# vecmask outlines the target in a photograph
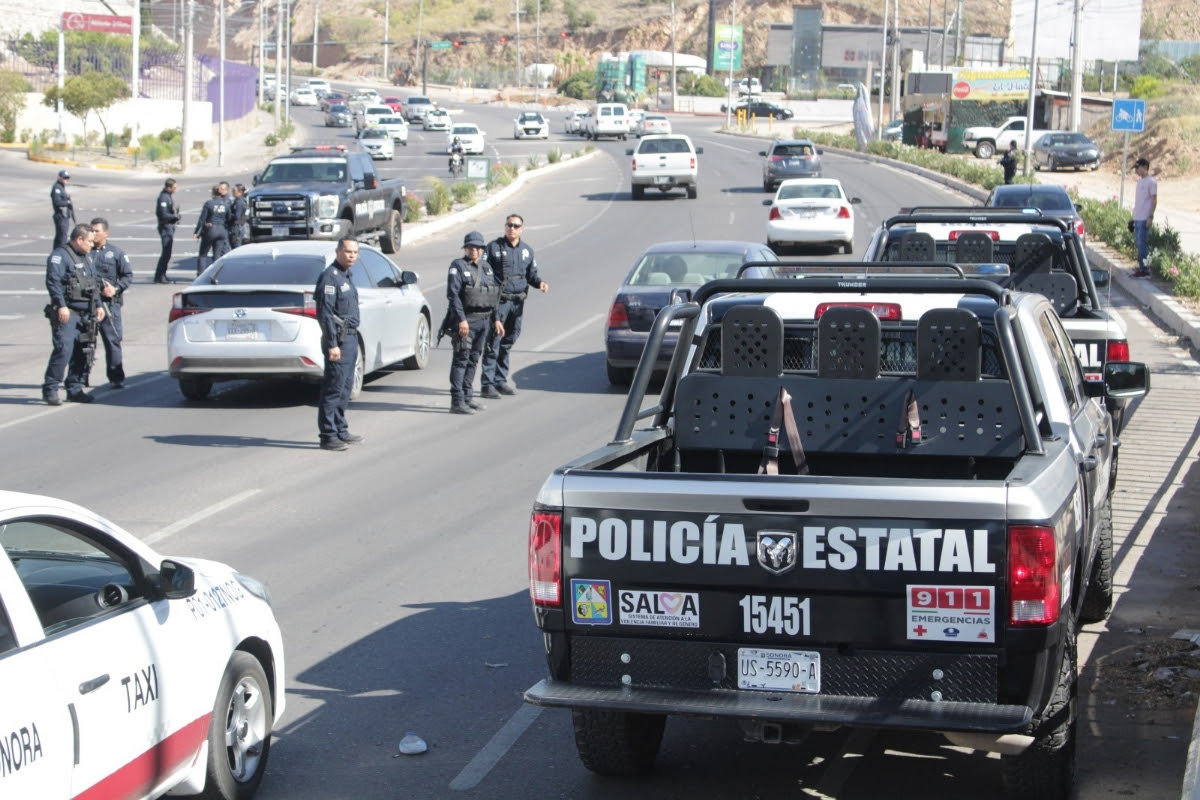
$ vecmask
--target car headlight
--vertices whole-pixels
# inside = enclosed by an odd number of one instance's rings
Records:
[[[331,218],[336,216],[338,208],[338,197],[334,195],[323,195],[318,198],[317,207],[317,216],[320,218]]]
[[[239,573],[235,573],[236,580],[249,592],[262,600],[273,609],[273,605],[269,591],[264,583],[252,577]]]

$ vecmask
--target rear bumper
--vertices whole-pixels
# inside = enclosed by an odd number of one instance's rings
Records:
[[[636,367],[639,363],[649,336],[649,331],[610,330],[607,334],[605,346],[607,362],[616,367]],[[670,364],[678,339],[678,333],[668,332],[664,338],[664,343],[659,353],[656,368],[665,370]]]
[[[1016,732],[1027,726],[1032,718],[1032,710],[1026,706],[891,699],[872,697],[838,697],[714,689],[703,693],[647,688],[578,686],[545,678],[525,692],[524,699],[531,704],[550,707],[597,708],[614,711],[690,716],[703,716],[940,731],[965,731],[985,733]]]

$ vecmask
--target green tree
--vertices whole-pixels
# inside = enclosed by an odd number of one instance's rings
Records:
[[[62,93],[63,108],[73,115],[78,117],[84,122],[84,137],[86,142],[87,114],[94,111],[103,129],[106,153],[110,153],[111,142],[102,112],[110,107],[116,100],[130,97],[130,91],[124,80],[113,75],[106,75],[96,72],[88,72],[81,75],[71,77],[64,82]],[[47,89],[43,102],[48,107],[56,107],[59,97],[59,91],[57,85]]]
[[[564,95],[578,99],[593,99],[594,91],[595,72],[591,70],[580,70],[559,85],[559,92]]]
[[[11,70],[0,70],[0,141],[11,142],[15,140],[17,117],[20,111],[24,108],[26,99],[25,93],[33,89],[21,73]]]

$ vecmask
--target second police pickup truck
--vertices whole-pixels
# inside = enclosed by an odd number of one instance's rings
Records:
[[[1012,797],[1067,799],[1073,782],[1077,675],[1076,636],[1081,623],[1106,618],[1112,600],[1112,419],[1093,396],[1141,396],[1150,380],[1142,364],[1109,362],[1102,382],[1086,382],[1050,301],[963,275],[954,265],[923,265],[921,275],[870,274],[863,264],[821,264],[801,279],[718,280],[697,289],[692,301],[669,306],[658,317],[612,442],[555,470],[537,494],[529,534],[530,592],[551,675],[525,692],[529,703],[571,708],[578,752],[586,767],[601,774],[632,775],[652,768],[668,715],[729,718],[752,740],[795,743],[812,731],[852,726],[937,731],[959,746],[1000,753],[1005,784]],[[658,348],[672,325],[681,329],[676,354],[657,400],[642,408]]]
[[[400,249],[402,221],[405,213],[405,186],[398,180],[380,181],[369,153],[347,151],[342,146],[295,147],[292,152],[275,158],[254,179],[255,186],[248,194],[248,242],[294,239],[339,239],[348,235],[367,241],[377,240],[383,253],[394,254]]]
[[[1000,209],[969,206],[917,207],[884,221],[867,247],[864,262],[931,261],[959,263],[1012,289],[1040,293],[1050,299],[1071,340],[1087,381],[1100,381],[1106,361],[1129,361],[1130,353],[1126,330],[1121,318],[1108,308],[1098,287],[1110,286],[1108,271],[1090,268],[1081,237],[1067,220],[1035,209]],[[1106,402],[1118,433],[1124,428],[1126,398],[1110,398]]]

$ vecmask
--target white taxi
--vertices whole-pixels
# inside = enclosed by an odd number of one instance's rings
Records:
[[[115,525],[73,504],[47,497],[0,491],[0,601],[0,784],[5,798],[150,798],[166,792],[221,798],[250,798],[256,791],[266,769],[273,730],[284,712],[284,657],[281,636],[265,586],[225,565],[198,559],[167,559]]]

